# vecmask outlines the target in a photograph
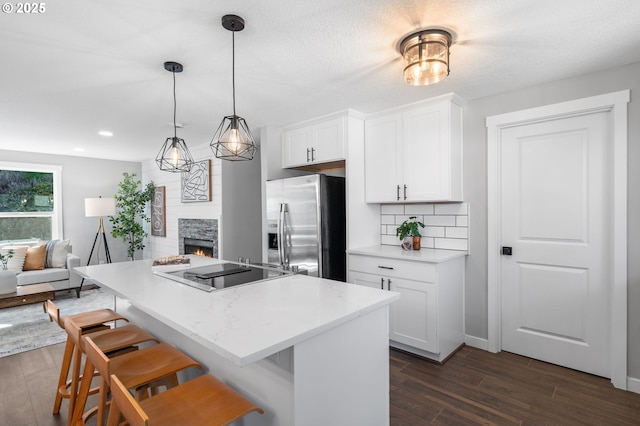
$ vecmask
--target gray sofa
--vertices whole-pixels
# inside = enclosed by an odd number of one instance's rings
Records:
[[[24,286],[43,283],[49,283],[56,291],[80,288],[81,278],[78,274],[74,272],[74,268],[80,266],[81,259],[72,253],[72,247],[69,243],[66,248],[66,257],[64,267],[46,267],[41,270],[21,270],[24,259],[24,254],[21,260],[17,254],[9,262],[9,269],[14,270],[17,276],[17,286]],[[26,251],[25,246],[32,246],[41,245],[46,242],[35,240],[26,241],[6,242],[0,243],[0,249],[6,250],[12,247],[16,250],[19,245]],[[57,265],[60,265],[62,259],[58,258]]]
[[[41,270],[23,271],[17,275],[18,286],[21,286],[42,283],[48,283],[56,290],[75,289],[80,287],[81,277],[72,269],[80,266],[80,257],[68,252],[66,260],[66,267],[62,268],[46,268]],[[68,250],[71,250],[70,245]]]

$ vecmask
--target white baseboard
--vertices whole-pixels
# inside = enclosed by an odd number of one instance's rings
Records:
[[[488,351],[488,341],[489,340],[480,338],[473,336],[465,335],[465,344],[472,347],[483,350]]]
[[[640,379],[636,378],[628,377],[627,380],[627,389],[628,391],[640,394]]]

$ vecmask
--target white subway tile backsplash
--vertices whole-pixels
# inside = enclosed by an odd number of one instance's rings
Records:
[[[455,226],[456,220],[455,216],[441,216],[436,215],[432,216],[425,216],[423,223],[427,226]]]
[[[410,215],[434,215],[434,204],[408,204],[404,206],[404,210],[405,214]]]
[[[428,226],[420,233],[424,236],[435,237],[445,237],[445,228],[443,227]]]
[[[446,227],[445,232],[445,237],[447,238],[464,239],[468,238],[468,228],[464,227]]]
[[[390,224],[395,224],[396,219],[395,215],[381,215],[381,224],[385,225]]]
[[[400,245],[400,241],[394,234],[393,236],[389,235],[381,235],[381,244],[386,245]]]
[[[468,225],[468,216],[456,216],[456,226],[459,227],[467,227]]]
[[[403,221],[408,220],[410,216],[416,216],[417,220],[425,224],[425,228],[421,230],[422,238],[421,244],[424,249],[431,248],[468,251],[469,221],[469,203],[456,203],[454,204],[394,204],[381,206],[381,223],[380,232],[381,244],[388,245],[397,245],[401,244],[396,235],[396,229]]]
[[[440,249],[445,249],[467,251],[468,249],[468,240],[464,239],[435,238],[435,248]]]
[[[395,224],[397,225],[401,225],[405,220],[409,220],[410,217],[407,215],[396,215],[395,218]],[[422,220],[420,220],[420,218],[415,219],[422,222]]]
[[[467,203],[457,203],[453,204],[435,204],[435,215],[464,215],[468,214]]]
[[[401,204],[385,204],[381,206],[381,214],[404,214],[405,212],[405,206]]]

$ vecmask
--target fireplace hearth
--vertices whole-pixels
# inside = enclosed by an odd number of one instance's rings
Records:
[[[179,254],[193,254],[216,258],[218,258],[218,221],[215,219],[182,219],[178,218],[178,234]]]

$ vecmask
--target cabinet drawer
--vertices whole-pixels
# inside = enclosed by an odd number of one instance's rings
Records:
[[[437,274],[437,265],[430,263],[406,261],[372,256],[368,256],[349,254],[349,270],[392,277],[409,279],[419,281],[423,281],[435,283]]]

